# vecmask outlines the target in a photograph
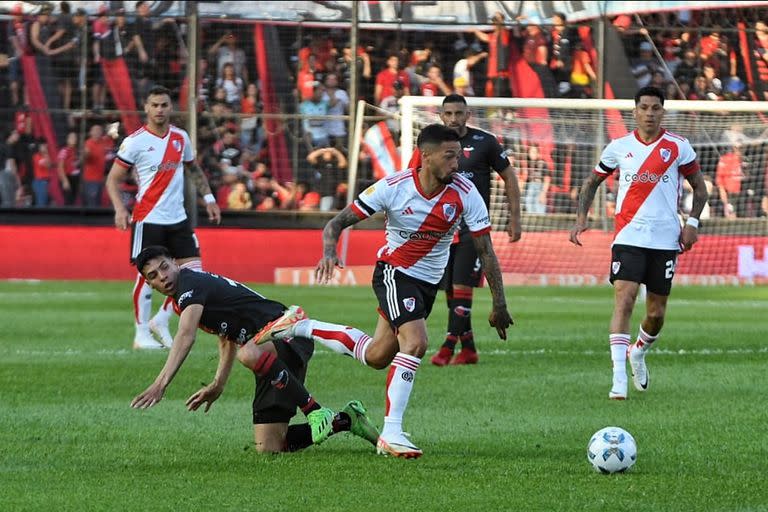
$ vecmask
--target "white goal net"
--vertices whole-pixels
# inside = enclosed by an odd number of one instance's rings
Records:
[[[597,162],[601,151],[609,141],[634,129],[633,100],[594,100],[495,98],[467,98],[472,114],[469,124],[495,134],[506,149],[517,173],[521,188],[523,239],[516,243],[509,243],[504,232],[507,218],[507,207],[500,179],[496,179],[492,190],[490,210],[494,226],[494,244],[508,284],[601,284],[606,282],[609,269],[609,247],[613,234],[613,213],[616,183],[612,176],[601,188],[593,206],[591,228],[585,235],[583,248],[568,243],[568,231],[575,218],[578,188]],[[695,149],[710,192],[708,205],[703,213],[699,242],[692,251],[681,256],[678,263],[676,282],[685,284],[768,283],[768,187],[766,173],[768,162],[768,102],[666,101],[664,127],[689,139]],[[409,96],[401,99],[401,150],[403,166],[408,162],[420,127],[440,121],[437,114],[443,98]],[[691,206],[691,195],[686,186],[680,198],[680,215],[683,220]]]

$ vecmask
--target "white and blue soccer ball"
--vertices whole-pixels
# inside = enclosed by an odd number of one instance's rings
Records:
[[[591,437],[587,449],[588,460],[592,464],[596,471],[606,474],[624,472],[633,466],[636,461],[637,449],[636,442],[630,433],[619,427],[609,426],[598,431]]]

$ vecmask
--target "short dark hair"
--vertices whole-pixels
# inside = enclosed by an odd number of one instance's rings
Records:
[[[634,102],[636,106],[638,105],[641,97],[644,96],[653,96],[658,97],[663,107],[665,101],[665,97],[664,92],[660,89],[656,87],[650,86],[646,86],[639,89],[636,93],[634,97]]]
[[[420,150],[423,150],[426,145],[439,145],[445,142],[459,141],[460,137],[458,133],[442,124],[435,123],[428,126],[421,130],[417,140],[417,145]]]
[[[444,106],[449,103],[459,103],[467,105],[465,97],[459,94],[451,93],[446,96],[441,104]]]
[[[149,246],[144,249],[133,259],[133,263],[139,272],[143,275],[143,267],[151,260],[158,257],[165,257],[173,260],[173,258],[168,249],[163,246],[156,245],[154,246]]]
[[[147,93],[146,98],[148,100],[150,96],[157,95],[166,95],[171,96],[171,91],[167,87],[160,85],[155,85],[151,87]]]

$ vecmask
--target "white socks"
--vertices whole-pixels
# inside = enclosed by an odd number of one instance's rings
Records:
[[[152,289],[141,274],[138,274],[133,291],[134,318],[137,330],[144,329],[149,330],[148,324],[150,319],[152,303]]]
[[[373,338],[356,328],[309,319],[305,319],[297,323],[294,329],[294,336],[312,339],[315,343],[320,343],[335,352],[355,358],[366,366],[365,351]]]
[[[642,326],[640,326],[636,343],[635,342],[636,347],[644,351],[648,350],[656,340],[658,338],[659,334],[652,336],[648,334],[643,330]]]
[[[415,374],[419,367],[421,359],[417,357],[400,352],[398,352],[391,363],[387,379],[385,419],[381,436],[398,435],[402,434],[402,426],[403,416],[408,404],[409,398],[414,385]]]
[[[617,333],[609,335],[610,343],[611,357],[613,365],[613,369],[614,377],[623,376],[623,380],[626,380],[626,365],[627,351],[630,341],[630,334]]]

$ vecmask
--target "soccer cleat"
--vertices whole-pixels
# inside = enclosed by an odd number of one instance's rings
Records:
[[[156,322],[153,318],[149,323],[149,327],[151,332],[155,334],[163,345],[168,348],[171,348],[173,341],[173,337],[169,330],[168,324],[161,324]]]
[[[160,343],[153,337],[148,329],[137,329],[134,339],[133,346],[134,350],[156,350],[166,348],[163,344]]]
[[[306,318],[306,315],[300,306],[292,305],[278,318],[270,322],[255,335],[253,339],[256,344],[261,344],[271,340],[274,334],[281,333],[288,330],[298,322]],[[289,337],[281,334],[279,340],[285,337]]]
[[[645,351],[633,344],[628,347],[628,356],[632,373],[632,378],[634,386],[638,391],[647,391],[649,384],[649,373],[645,361]]]
[[[461,351],[451,360],[450,365],[460,365],[477,364],[479,359],[477,352],[474,350],[465,349],[461,349]]]
[[[627,379],[625,374],[622,378],[614,375],[613,380],[611,391],[609,393],[609,398],[613,400],[625,400],[627,397],[628,384]]]
[[[422,450],[417,447],[407,438],[405,433],[398,433],[400,434],[389,435],[386,439],[383,435],[378,437],[377,446],[377,454],[386,455],[407,459],[412,458],[417,458],[424,454]]]
[[[453,350],[446,347],[441,347],[438,352],[433,355],[430,360],[433,365],[440,366],[444,366],[449,364],[452,356],[453,356]]]
[[[361,402],[357,400],[352,400],[341,410],[351,418],[350,432],[354,435],[363,438],[376,447],[379,433],[375,426],[367,415],[366,410]]]
[[[329,437],[333,430],[333,425],[332,425],[335,414],[331,409],[323,407],[309,413],[307,416],[308,423],[311,429],[311,435],[313,444],[320,444]]]

